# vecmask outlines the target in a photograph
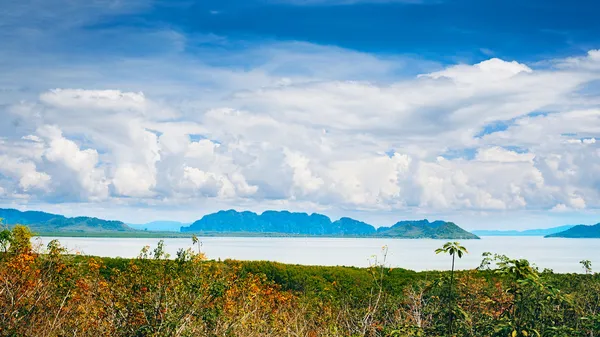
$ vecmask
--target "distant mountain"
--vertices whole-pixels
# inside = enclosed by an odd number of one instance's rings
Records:
[[[0,218],[3,218],[3,223],[11,227],[17,224],[21,224],[29,226],[35,232],[84,232],[132,231],[134,230],[122,222],[118,221],[111,221],[88,217],[76,217],[70,218],[60,215],[36,211],[27,211],[23,212],[15,209],[0,209]]]
[[[499,230],[477,230],[471,232],[474,234],[480,236],[544,236],[552,234],[561,232],[570,229],[576,225],[564,225],[564,226],[542,229],[533,229],[520,231],[514,230],[509,230],[505,231]]]
[[[600,223],[588,226],[586,225],[578,225],[571,228],[567,230],[557,233],[551,234],[544,237],[549,238],[600,238]]]
[[[451,222],[438,221],[430,222],[427,220],[421,220],[417,221],[401,221],[390,227],[381,227],[377,229],[377,236],[387,237],[420,238],[447,239],[479,239],[479,237],[471,233],[466,231],[455,224]]]
[[[309,235],[356,236],[422,238],[457,239],[477,239],[478,237],[449,222],[437,221],[431,223],[427,220],[415,221],[402,221],[391,227],[383,227],[377,230],[373,226],[366,223],[345,217],[333,222],[327,216],[320,214],[294,213],[286,211],[266,211],[260,215],[247,211],[240,212],[233,210],[228,210],[206,215],[188,227],[182,227],[181,232],[248,232],[271,233],[298,235]]]
[[[341,235],[347,235],[351,234],[356,235],[372,235],[376,234],[376,230],[373,226],[363,222],[347,217],[343,217],[338,220],[332,223],[333,227],[338,229]]]
[[[333,235],[340,234],[339,229],[334,227],[330,219],[326,216],[320,214],[294,213],[286,211],[265,211],[260,215],[248,211],[238,212],[234,210],[227,210],[203,216],[201,219],[195,222],[190,226],[181,228],[181,232],[254,232],[311,235]]]
[[[133,228],[138,230],[151,231],[164,231],[179,232],[181,227],[191,225],[188,223],[183,223],[175,221],[155,221],[144,224],[126,224]]]

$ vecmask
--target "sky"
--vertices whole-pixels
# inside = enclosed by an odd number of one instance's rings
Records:
[[[0,0],[0,207],[49,211],[71,216],[86,215],[137,223],[162,219],[188,222],[220,209],[252,210],[281,209],[328,214],[333,218],[349,216],[380,226],[406,219],[445,219],[469,229],[517,229],[600,222],[600,25],[598,1],[534,0],[221,0],[217,1],[167,0]]]

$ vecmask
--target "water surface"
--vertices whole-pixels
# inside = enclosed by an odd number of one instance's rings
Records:
[[[382,247],[387,245],[388,251],[385,263],[392,267],[400,267],[417,271],[428,270],[442,270],[450,268],[450,257],[445,255],[435,255],[434,250],[442,246],[448,240],[417,239],[361,238],[265,238],[201,237],[202,251],[211,259],[265,260],[296,264],[333,266],[337,265],[365,267],[375,262],[375,258],[382,262]],[[482,252],[491,252],[505,254],[513,258],[526,258],[541,268],[549,268],[557,272],[582,272],[579,261],[586,259],[591,260],[594,266],[600,267],[600,239],[545,239],[541,237],[484,237],[480,240],[464,240],[460,242],[469,250],[469,254],[456,262],[457,269],[468,269],[477,267],[481,261]],[[65,237],[57,238],[45,237],[40,239],[43,245],[53,239],[57,239],[71,251],[83,254],[110,257],[136,257],[145,245],[155,246],[160,239],[140,238],[77,238]],[[191,247],[191,240],[182,238],[166,238],[164,239],[166,251],[173,256],[179,248]]]

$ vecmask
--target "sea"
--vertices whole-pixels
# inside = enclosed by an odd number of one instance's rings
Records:
[[[392,268],[403,268],[417,271],[434,270],[448,270],[451,266],[451,256],[435,253],[435,249],[439,248],[449,240],[419,239],[363,238],[326,238],[304,237],[285,238],[277,237],[262,238],[258,237],[200,237],[200,249],[209,259],[262,260],[304,265],[365,267],[383,264]],[[600,271],[600,239],[576,239],[529,237],[490,237],[477,240],[463,240],[459,242],[468,250],[468,254],[456,260],[456,269],[472,269],[478,267],[482,260],[482,253],[488,252],[506,255],[511,258],[527,259],[541,270],[547,268],[559,273],[579,273],[583,272],[580,260],[590,260]],[[71,253],[107,257],[137,257],[144,246],[156,247],[159,240],[164,240],[165,250],[174,257],[178,249],[192,247],[191,239],[181,238],[152,239],[146,238],[121,238],[44,237],[34,239],[38,245],[44,245],[57,238]]]

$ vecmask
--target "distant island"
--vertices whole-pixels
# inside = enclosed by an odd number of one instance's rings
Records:
[[[401,221],[390,227],[381,227],[377,229],[372,225],[353,219],[345,217],[332,222],[330,218],[324,215],[316,213],[310,214],[285,211],[266,211],[261,214],[247,211],[240,212],[233,210],[227,210],[206,215],[189,226],[181,227],[182,232],[206,233],[223,232],[272,233],[314,236],[342,236],[365,237],[421,238],[444,239],[480,239],[475,235],[468,232],[451,222],[439,221],[430,222],[426,220],[410,221]]]
[[[576,225],[566,225],[562,226],[542,229],[532,229],[520,231],[514,230],[478,230],[470,231],[474,234],[480,236],[545,236],[565,231],[575,226]]]
[[[129,232],[135,230],[120,221],[106,220],[90,217],[67,217],[60,215],[36,211],[27,211],[23,212],[15,209],[0,209],[0,216],[3,220],[3,223],[9,226],[17,224],[28,225],[33,232],[63,232],[84,233],[107,232]]]
[[[549,238],[600,238],[600,223],[593,225],[578,225],[571,228],[567,230],[557,233],[551,234],[544,237]]]
[[[179,237],[194,233],[207,236],[250,236],[254,237],[301,236],[410,238],[415,239],[427,238],[436,239],[479,239],[479,237],[463,229],[452,222],[420,220],[410,221],[400,221],[390,227],[382,227],[376,228],[370,224],[347,217],[343,217],[335,221],[324,215],[316,213],[311,214],[285,211],[265,211],[261,215],[247,211],[240,212],[233,210],[221,211],[206,215],[188,226],[172,221],[160,221],[137,225],[128,225],[121,221],[100,219],[92,217],[66,217],[62,215],[36,211],[21,211],[14,209],[0,209],[0,217],[5,225],[12,226],[18,224],[28,225],[35,233],[46,236],[83,236],[118,237]]]

